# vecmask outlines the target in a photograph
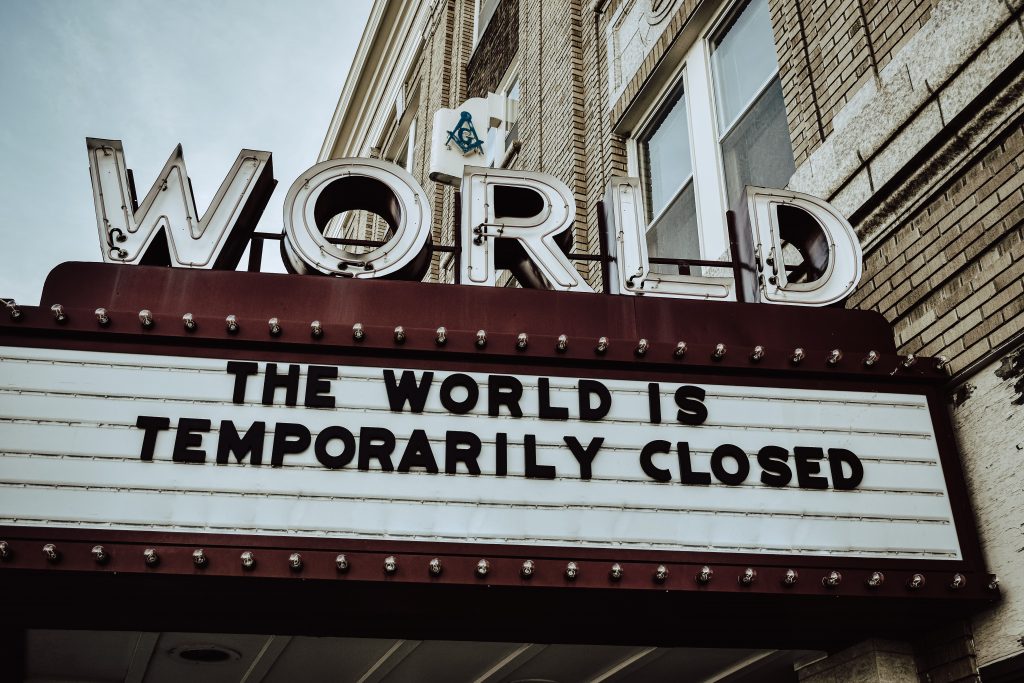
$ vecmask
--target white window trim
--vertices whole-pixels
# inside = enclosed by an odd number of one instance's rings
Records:
[[[414,165],[416,144],[417,123],[417,119],[414,117],[410,123],[407,139],[407,147],[406,156],[407,162],[405,170],[412,174]]]
[[[406,162],[403,168],[411,174],[414,166],[415,158],[417,126],[417,115],[420,105],[420,93],[418,84],[413,91],[411,100],[407,99],[409,94],[403,90],[399,97],[395,101],[393,121],[387,133],[387,139],[382,144],[382,157],[388,160],[396,158],[401,146],[405,145]]]
[[[627,138],[627,168],[629,175],[646,182],[640,167],[640,140],[645,136],[681,82],[686,100],[688,129],[701,260],[730,259],[726,213],[728,209],[721,143],[778,76],[778,67],[756,91],[727,129],[719,131],[717,104],[718,94],[713,80],[711,59],[712,41],[724,27],[727,21],[746,4],[745,0],[725,3],[710,18],[675,70],[659,89]],[[657,216],[648,216],[648,230]]]
[[[726,203],[719,142],[713,100],[710,106],[692,106],[698,98],[693,95],[710,91],[711,80],[708,42],[705,35],[691,47],[677,70],[656,96],[654,105],[647,110],[627,142],[628,171],[630,176],[639,177],[645,182],[640,166],[640,141],[650,130],[656,118],[667,104],[668,99],[681,83],[686,100],[688,132],[696,209],[700,258],[712,260],[728,253],[729,244],[727,228],[725,223]],[[649,229],[657,216],[647,216]]]
[[[507,146],[506,136],[508,127],[507,114],[508,110],[507,97],[512,85],[520,78],[520,67],[519,54],[517,53],[512,59],[504,75],[496,88],[496,92],[503,97],[504,107],[500,124],[497,128],[497,138],[500,143],[500,149],[493,158],[493,167],[506,168],[508,164],[516,154],[516,150]]]
[[[481,38],[480,15],[481,5],[484,0],[475,0],[474,5],[473,36],[472,47],[475,49]],[[498,10],[497,5],[494,12],[491,16],[492,22]],[[498,4],[503,0],[497,0]],[[486,25],[482,28],[486,31]]]
[[[474,49],[478,43],[480,35],[479,28],[480,10],[481,0],[475,0],[474,5],[473,31],[472,36],[472,45]]]

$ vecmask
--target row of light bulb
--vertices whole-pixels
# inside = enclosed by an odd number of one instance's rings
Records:
[[[145,329],[150,329],[156,324],[151,310],[143,309],[138,315],[141,326]],[[648,339],[640,338],[634,348],[634,356],[645,357],[652,347]],[[436,329],[434,340],[437,346],[442,347],[448,344],[449,338],[448,329],[442,326]],[[230,334],[237,334],[241,328],[236,315],[228,315],[225,319],[225,329]],[[768,355],[765,346],[756,345],[748,356],[752,363],[758,363]],[[826,365],[836,367],[844,356],[842,350],[837,348],[830,351],[825,360]],[[862,366],[870,368],[877,364],[881,357],[877,351],[871,349],[862,360]],[[807,358],[804,348],[796,347],[789,356],[789,361],[794,365],[799,365]],[[267,321],[269,335],[276,337],[282,333],[282,324],[276,316]],[[355,323],[352,328],[353,341],[361,342],[366,339],[367,334],[363,323]],[[608,337],[600,336],[594,349],[596,355],[604,355],[611,348]],[[192,313],[186,313],[181,317],[186,331],[193,332],[199,327]],[[97,308],[95,314],[98,324],[105,327],[112,321],[106,308]],[[711,360],[720,361],[726,356],[727,346],[722,343],[717,343],[711,353]],[[56,321],[60,323],[66,322],[67,316],[62,305],[56,303],[50,308]],[[325,334],[321,321],[315,320],[310,323],[310,335],[319,340]],[[486,348],[488,341],[487,332],[481,329],[476,332],[474,340],[475,346],[480,349]],[[556,338],[555,350],[560,353],[566,352],[569,345],[568,335],[562,334]],[[527,333],[518,333],[514,347],[520,351],[528,349],[529,339]],[[397,344],[403,344],[407,338],[404,326],[396,326],[393,331],[393,341]],[[688,348],[686,341],[679,341],[672,352],[676,359],[686,356]],[[915,354],[909,354],[900,360],[900,366],[907,369],[913,367],[917,361]],[[948,366],[949,360],[941,355],[935,358],[935,370],[942,371]],[[20,311],[13,303],[7,304],[14,319],[20,317]]]
[[[838,588],[844,579],[839,571],[833,570],[821,577],[821,586],[830,589]],[[698,585],[710,585],[714,576],[713,569],[705,564],[693,577]],[[737,583],[743,586],[754,585],[758,575],[755,569],[749,567],[736,577]],[[915,591],[926,586],[926,577],[920,573],[913,573],[904,584],[908,590]],[[243,551],[240,556],[240,566],[247,571],[256,568],[256,557],[254,551]],[[111,554],[101,545],[95,545],[90,552],[97,564],[107,564]],[[868,589],[879,589],[885,582],[885,574],[875,570],[864,583]],[[55,544],[47,543],[42,548],[43,555],[51,563],[59,562],[61,556]],[[202,569],[209,565],[209,558],[203,549],[195,549],[192,554],[193,565]],[[143,551],[143,560],[147,566],[154,567],[160,563],[160,557],[156,549],[148,548]],[[524,560],[520,567],[520,576],[525,579],[532,578],[538,566],[533,560]],[[301,571],[305,565],[301,553],[295,552],[290,554],[287,561],[290,570]],[[399,569],[396,556],[390,555],[384,559],[383,570],[386,575],[395,575]],[[793,586],[799,581],[799,573],[794,569],[788,569],[782,574],[781,583],[785,586]],[[479,577],[485,577],[491,572],[491,563],[486,559],[479,559],[473,572]],[[569,580],[575,580],[581,571],[577,562],[569,561],[564,568],[564,577]],[[960,572],[954,574],[947,588],[958,591],[966,586],[967,578]],[[428,574],[439,577],[443,572],[442,560],[436,557],[427,562]],[[663,564],[659,564],[653,572],[652,579],[657,583],[664,583],[669,575],[669,569]],[[608,571],[609,579],[617,581],[623,578],[625,571],[621,564],[613,563]],[[351,566],[346,554],[338,554],[335,559],[336,570],[346,573]],[[9,544],[5,541],[0,541],[0,560],[8,560],[13,556]],[[993,577],[988,587],[994,591],[998,585],[998,580]]]

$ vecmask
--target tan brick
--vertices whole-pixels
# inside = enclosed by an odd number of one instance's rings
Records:
[[[1019,334],[1024,331],[1024,313],[1019,313],[1011,318],[1007,317],[1001,327],[992,333],[987,342],[994,348]]]
[[[956,372],[962,369],[971,363],[985,355],[991,348],[987,340],[983,339],[972,346],[951,356],[952,361],[951,366],[952,371]],[[962,340],[957,342],[962,346]]]
[[[943,335],[943,339],[950,345],[953,341],[961,338],[970,330],[981,324],[983,317],[980,310],[973,310],[971,314],[946,331]]]
[[[995,295],[997,291],[993,283],[988,283],[972,294],[963,299],[955,308],[956,314],[961,319],[965,318],[973,311],[980,308],[988,300]]]
[[[1024,282],[1016,281],[1011,284],[990,299],[984,302],[981,309],[984,316],[988,316],[1003,308],[1009,303],[1024,293]]]
[[[988,337],[1003,324],[1004,319],[1001,313],[997,312],[989,316],[983,316],[982,321],[976,326],[966,332],[963,337],[963,342],[966,347],[970,347],[977,342]]]
[[[994,277],[993,283],[997,291],[1002,289],[1019,280],[1024,277],[1024,260],[1019,257],[1014,257],[1013,251],[999,255],[997,264],[992,266],[992,269],[999,274]]]

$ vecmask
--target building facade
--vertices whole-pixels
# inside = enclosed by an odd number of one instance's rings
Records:
[[[597,290],[604,288],[599,260],[584,258],[601,252],[600,205],[612,176],[639,177],[643,189],[650,255],[672,259],[728,260],[727,210],[738,206],[745,185],[785,188],[825,199],[843,213],[858,233],[864,254],[864,275],[845,307],[879,311],[892,325],[900,353],[948,357],[950,376],[945,388],[988,568],[999,577],[1003,598],[996,606],[895,642],[863,642],[798,671],[801,680],[1015,680],[1024,675],[1024,562],[1024,480],[1020,467],[1024,438],[1024,172],[1024,37],[1020,2],[1008,0],[749,0],[430,0],[393,2],[377,1],[319,157],[374,157],[401,164],[422,184],[433,207],[435,244],[453,245],[458,208],[456,191],[429,178],[435,112],[495,92],[505,111],[487,133],[496,142],[480,165],[550,173],[571,188],[577,207],[571,250],[579,273]],[[384,222],[364,214],[336,226],[338,237],[382,239],[387,231]],[[435,253],[428,279],[443,282],[457,281],[453,254]],[[849,673],[867,662],[878,665],[872,674]]]

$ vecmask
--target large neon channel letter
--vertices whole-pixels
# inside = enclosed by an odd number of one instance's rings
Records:
[[[173,151],[143,201],[138,206],[133,177],[126,165],[122,141],[86,138],[93,195],[104,262],[212,269],[235,269],[276,184],[273,178],[272,155],[268,152],[243,149],[225,177],[206,213],[199,218],[180,143]]]
[[[494,286],[498,267],[510,270],[522,286],[530,288],[594,292],[563,252],[571,246],[576,208],[571,190],[554,176],[544,173],[466,166],[462,182],[462,284]]]
[[[292,273],[333,275],[360,278],[422,279],[430,265],[432,217],[428,198],[413,176],[395,164],[370,159],[344,158],[318,163],[299,176],[290,188],[284,203],[284,236],[281,249],[285,265]],[[365,210],[380,216],[388,225],[389,237],[384,244],[365,253],[356,253],[330,241],[324,234],[333,218],[346,211]]]
[[[609,291],[614,294],[702,299],[736,300],[736,287],[743,287],[749,301],[778,304],[824,306],[840,302],[853,292],[862,275],[862,251],[856,234],[846,219],[828,203],[809,195],[782,190],[748,186],[736,217],[738,248],[743,261],[741,283],[736,283],[731,276],[689,276],[652,273],[646,237],[647,223],[639,178],[613,177],[609,184],[605,200],[605,231],[610,253]],[[731,270],[731,263],[723,261],[723,271]]]
[[[721,300],[736,300],[734,284],[731,277],[708,277],[660,274],[651,271],[646,235],[647,223],[640,178],[613,177],[609,183],[605,201],[605,226],[610,259],[609,291],[614,294]]]
[[[852,294],[863,274],[863,252],[856,233],[846,218],[827,202],[810,195],[783,190],[748,186],[746,190],[746,217],[739,215],[737,225],[747,224],[755,246],[755,258],[760,271],[758,280],[762,303],[821,306],[838,303]]]

